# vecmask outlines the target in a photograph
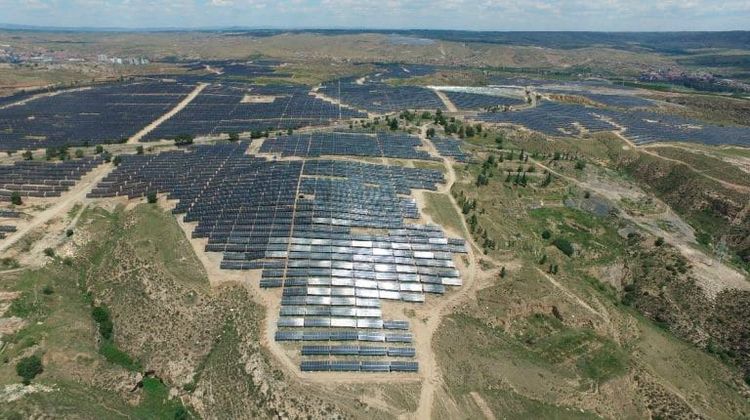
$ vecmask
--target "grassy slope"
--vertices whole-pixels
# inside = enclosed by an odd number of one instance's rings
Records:
[[[477,414],[478,407],[468,393],[477,391],[499,417],[596,415],[610,417],[644,417],[650,408],[653,415],[678,415],[694,411],[714,418],[729,418],[750,414],[750,407],[741,395],[743,386],[738,372],[715,357],[673,337],[620,302],[618,291],[596,279],[591,269],[618,263],[627,245],[616,233],[619,223],[616,218],[595,216],[581,211],[560,206],[562,197],[573,196],[582,201],[582,192],[557,179],[544,189],[536,182],[525,188],[504,182],[503,168],[498,167],[488,186],[476,187],[474,181],[480,170],[479,165],[457,168],[460,182],[453,190],[477,201],[477,214],[480,230],[498,241],[498,249],[488,254],[501,260],[511,254],[520,258],[521,266],[504,279],[492,278],[490,286],[479,292],[477,305],[461,308],[445,320],[438,331],[435,343],[450,395],[462,411]],[[552,276],[572,293],[581,298],[602,315],[591,314],[541,277],[536,267],[546,271],[549,264],[559,264],[559,274]],[[547,153],[559,146],[563,152],[582,153],[589,147],[595,151],[593,158],[604,158],[607,148],[593,142],[560,141],[543,145]],[[555,237],[565,237],[577,248],[574,258],[567,258],[549,243]],[[560,170],[576,176],[572,162],[559,162]],[[492,145],[495,139],[472,139],[472,143]],[[552,234],[551,240],[543,240],[540,233],[547,228]],[[538,263],[544,254],[547,258],[544,266]],[[505,162],[497,166],[518,166]],[[534,209],[542,201],[545,208]]]

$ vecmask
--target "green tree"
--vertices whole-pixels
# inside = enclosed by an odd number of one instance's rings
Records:
[[[236,132],[232,132],[230,133],[229,134],[229,141],[230,141],[234,142],[239,141],[240,138],[238,133]]]
[[[84,157],[84,153],[82,149],[76,149],[75,153],[75,157],[79,159]]]
[[[118,155],[113,158],[112,162],[115,166],[119,166],[122,160],[121,156],[119,155]]]
[[[398,129],[398,121],[396,118],[392,118],[394,119],[391,119],[389,124],[389,128],[394,131]]]
[[[104,152],[104,149],[102,145],[96,145],[95,149],[95,153],[98,154],[100,154]]]
[[[27,150],[22,153],[22,157],[23,159],[28,161],[33,160],[33,155],[31,151],[29,150]]]
[[[147,194],[147,202],[151,204],[153,204],[157,202],[157,193],[152,191]]]
[[[42,361],[40,357],[36,355],[32,355],[27,357],[22,358],[16,365],[16,373],[21,377],[24,384],[27,385],[38,375],[43,372],[43,366]]]
[[[20,194],[18,191],[14,191],[11,195],[11,200],[12,204],[17,205],[22,205],[22,199]]]
[[[141,155],[145,154],[144,153],[144,149],[142,145],[138,145],[136,148],[136,154]]]

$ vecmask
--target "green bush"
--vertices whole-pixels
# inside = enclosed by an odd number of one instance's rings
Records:
[[[11,194],[11,200],[12,204],[17,205],[21,205],[22,203],[22,199],[19,192],[15,191]]]
[[[554,245],[562,252],[569,257],[571,257],[574,253],[574,249],[571,243],[567,240],[563,238],[558,238],[553,241]]]
[[[157,202],[157,194],[154,192],[149,192],[147,195],[147,201],[148,203],[153,204]]]
[[[54,249],[47,247],[49,248],[45,248],[43,252],[46,256],[50,257],[54,257],[55,256],[55,252]]]
[[[24,384],[28,385],[36,376],[43,372],[43,366],[40,357],[36,355],[32,355],[24,358],[19,361],[16,366],[16,372],[22,379]]]
[[[131,357],[126,353],[121,350],[110,340],[105,340],[101,345],[99,349],[99,353],[104,356],[107,361],[111,363],[116,364],[134,372],[140,371],[142,367],[139,362]]]
[[[103,338],[108,340],[112,338],[113,334],[113,324],[111,320],[110,314],[107,308],[103,306],[97,306],[92,309],[92,317],[99,327],[100,334]]]
[[[552,234],[551,233],[549,230],[544,230],[541,235],[543,239],[547,240],[550,239]]]

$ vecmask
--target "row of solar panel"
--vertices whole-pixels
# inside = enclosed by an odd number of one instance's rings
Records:
[[[350,330],[308,331],[296,330],[288,331],[284,330],[275,332],[275,341],[350,341],[383,342],[411,343],[413,340],[412,334],[408,333],[388,333],[366,330],[361,331],[355,330]]]
[[[304,356],[377,356],[400,357],[415,357],[417,351],[412,347],[396,347],[374,346],[350,346],[343,345],[339,346],[302,346],[301,355]]]
[[[306,360],[301,362],[300,369],[307,372],[418,372],[418,362],[388,361],[310,361]]]

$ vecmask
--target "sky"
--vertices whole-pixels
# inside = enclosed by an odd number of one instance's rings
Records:
[[[495,30],[499,31],[532,30],[653,31],[707,30],[750,30],[750,0],[711,1],[713,0],[530,0],[519,1],[499,0],[165,0],[0,0],[0,23],[7,24],[64,27],[173,28],[211,28],[239,26],[249,28],[349,28]]]

